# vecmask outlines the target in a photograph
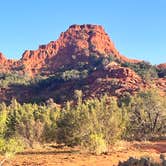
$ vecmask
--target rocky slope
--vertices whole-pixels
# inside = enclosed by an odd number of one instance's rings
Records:
[[[8,60],[0,51],[0,72],[3,73],[9,72],[13,69],[11,68],[15,66],[15,62],[17,61],[12,60]]]
[[[0,73],[17,73],[17,75],[27,75],[34,79],[39,75],[47,77],[44,81],[40,81],[30,85],[12,84],[4,88],[0,87],[0,101],[9,102],[13,97],[22,102],[46,100],[51,97],[55,99],[58,102],[63,102],[67,99],[71,99],[75,89],[81,89],[83,92],[85,97],[91,97],[103,95],[105,93],[115,96],[119,96],[126,92],[134,93],[141,89],[148,88],[151,86],[145,80],[130,68],[121,64],[140,64],[142,61],[130,59],[120,54],[115,47],[108,35],[104,30],[102,26],[96,25],[88,25],[71,25],[68,30],[62,33],[58,39],[45,45],[40,45],[37,50],[26,50],[23,54],[21,59],[16,61],[6,59],[4,55],[0,52]],[[159,79],[155,79],[155,85],[165,93],[166,87],[166,81],[164,77]],[[166,64],[162,64],[157,67],[160,70]],[[0,80],[2,82],[4,78],[2,77]]]
[[[157,67],[160,69],[166,69],[166,63],[161,63],[163,64],[159,64]]]
[[[0,61],[3,66],[7,70],[22,70],[30,75],[41,74],[39,73],[48,74],[52,73],[59,68],[66,65],[73,65],[80,61],[87,61],[88,57],[93,53],[96,53],[105,56],[111,55],[118,59],[122,61],[136,63],[140,61],[136,60],[133,60],[121,55],[116,49],[113,43],[108,36],[104,30],[102,26],[96,25],[73,25],[65,32],[61,33],[59,39],[51,42],[45,45],[40,45],[37,50],[26,50],[23,54],[21,59],[16,62],[11,61],[6,59],[1,53],[0,56]]]

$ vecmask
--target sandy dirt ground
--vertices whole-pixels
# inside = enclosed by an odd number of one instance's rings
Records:
[[[110,152],[107,154],[105,154],[98,156],[86,153],[81,151],[79,147],[75,148],[61,147],[53,145],[48,145],[42,148],[36,149],[29,149],[20,154],[18,154],[12,159],[4,164],[4,166],[114,166],[118,165],[118,162],[121,161],[127,160],[128,158],[132,156],[137,158],[149,156],[153,158],[155,160],[159,160],[159,157],[161,153],[165,155],[166,155],[166,141],[152,142],[122,142],[122,141],[117,143],[114,147],[110,147]],[[0,155],[0,159],[4,158]]]

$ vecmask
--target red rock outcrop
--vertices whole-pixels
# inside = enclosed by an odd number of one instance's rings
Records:
[[[27,50],[23,53],[22,57],[19,61],[15,62],[7,60],[2,54],[0,57],[3,65],[10,69],[11,63],[12,65],[12,69],[21,69],[25,72],[30,74],[28,75],[33,75],[42,73],[48,74],[55,71],[60,67],[64,65],[73,64],[79,61],[85,61],[91,53],[98,53],[104,56],[111,55],[118,59],[122,61],[136,63],[140,61],[136,60],[133,60],[121,55],[116,49],[113,43],[101,25],[93,25],[87,24],[85,25],[74,25],[70,26],[68,30],[62,33],[61,34],[58,40],[50,42],[46,45],[42,45],[36,50]]]
[[[160,69],[166,69],[166,63],[163,63],[156,66]]]
[[[40,45],[37,50],[26,50],[23,54],[21,59],[17,61],[11,60],[6,59],[4,55],[0,52],[0,73],[5,72],[16,71],[20,73],[24,73],[28,74],[33,77],[39,74],[48,75],[55,73],[56,71],[65,66],[69,66],[73,68],[80,62],[85,62],[88,64],[91,55],[95,55],[104,57],[111,56],[118,60],[122,62],[137,63],[141,62],[137,60],[130,59],[120,54],[116,49],[113,42],[110,39],[108,35],[104,30],[102,26],[96,25],[92,25],[89,24],[85,25],[74,25],[70,26],[68,30],[62,33],[57,41],[52,41],[45,45]],[[42,90],[37,92],[31,87],[21,87],[21,91],[19,86],[12,86],[7,89],[0,89],[0,101],[10,101],[13,97],[17,99],[21,102],[28,101],[38,97],[44,100],[50,97],[54,98],[56,96],[64,96],[64,93],[70,99],[74,90],[78,88],[78,85],[80,85],[86,96],[99,96],[102,94],[107,93],[116,96],[120,96],[124,92],[134,93],[142,88],[151,87],[137,75],[134,71],[129,68],[125,67],[121,67],[120,63],[115,60],[105,66],[106,67],[93,69],[93,71],[85,79],[81,80],[82,82],[73,80],[61,83],[61,84],[56,82],[50,83],[49,87],[41,89]],[[154,80],[157,87],[165,93],[166,85],[166,78]],[[166,68],[166,64],[161,64],[156,67],[161,68]]]
[[[13,60],[8,60],[0,51],[0,72],[3,73],[10,72],[15,65],[14,63],[16,62]]]
[[[166,78],[157,78],[159,79],[155,79],[154,81],[156,85],[163,93],[164,94],[166,94]]]
[[[93,73],[91,77],[94,78],[92,77],[96,78],[91,82],[89,83],[90,87],[89,88],[90,90],[87,96],[93,96],[91,97],[100,96],[106,93],[115,96],[119,96],[123,94],[125,92],[133,93],[141,89],[148,87],[148,83],[147,85],[134,71],[129,68],[115,66],[112,68],[110,68],[103,71],[97,71]]]
[[[7,60],[4,55],[0,52],[0,63],[2,64]]]

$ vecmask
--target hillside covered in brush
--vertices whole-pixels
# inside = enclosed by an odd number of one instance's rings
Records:
[[[13,97],[20,102],[40,102],[48,100],[49,98],[53,98],[56,103],[63,103],[68,100],[73,98],[74,90],[82,90],[83,94],[83,98],[99,97],[105,94],[120,97],[128,93],[133,94],[141,90],[148,89],[154,87],[159,89],[164,96],[166,92],[166,66],[164,63],[157,66],[152,65],[148,62],[138,60],[130,59],[120,54],[105,31],[102,26],[86,24],[88,25],[71,25],[68,30],[60,34],[60,36],[56,41],[52,41],[45,45],[40,45],[37,50],[26,50],[23,54],[20,60],[7,60],[4,55],[0,52],[0,101],[2,101],[9,103]]]

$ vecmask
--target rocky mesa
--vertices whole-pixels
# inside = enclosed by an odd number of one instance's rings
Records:
[[[89,97],[100,96],[106,93],[115,96],[120,96],[125,92],[134,93],[141,89],[153,87],[149,81],[149,80],[165,94],[166,90],[165,69],[165,64],[158,65],[157,67],[143,61],[130,59],[120,54],[114,45],[114,44],[102,26],[98,25],[84,24],[86,25],[72,25],[64,32],[62,32],[57,40],[44,45],[40,45],[37,50],[26,50],[23,54],[21,59],[16,61],[6,59],[4,55],[0,52],[0,72],[2,76],[1,79],[2,85],[7,77],[2,74],[11,73],[16,73],[17,77],[13,79],[15,80],[18,76],[22,76],[21,81],[13,83],[9,81],[8,82],[7,86],[0,89],[0,101],[10,101],[13,97],[22,102],[34,100],[39,101],[47,100],[50,97],[61,103],[72,97],[74,90],[79,89],[83,91],[85,97]],[[39,75],[42,79],[34,83],[33,79],[37,80]],[[24,77],[25,75],[29,77],[28,82]],[[19,83],[23,80],[26,85]],[[33,83],[29,84],[31,80]]]
[[[43,72],[44,73],[50,73],[56,71],[61,67],[65,65],[72,65],[80,61],[87,61],[88,57],[93,53],[97,53],[103,56],[113,56],[121,61],[135,63],[140,62],[137,60],[130,59],[120,54],[117,50],[102,26],[98,25],[92,25],[89,24],[85,25],[71,25],[67,31],[61,33],[60,37],[56,41],[52,41],[45,45],[40,45],[37,50],[26,50],[23,54],[21,59],[16,62],[11,60],[7,60],[1,53],[0,58],[1,63],[5,69],[12,70],[22,70],[27,73],[31,75],[39,74]]]

